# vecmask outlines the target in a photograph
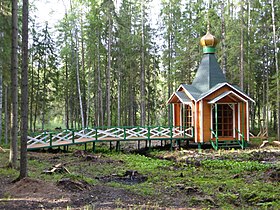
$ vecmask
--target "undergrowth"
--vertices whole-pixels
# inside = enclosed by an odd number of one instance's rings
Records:
[[[266,178],[268,170],[275,170],[279,165],[266,164],[253,160],[249,160],[250,156],[246,153],[241,151],[240,154],[241,160],[236,160],[227,154],[221,154],[217,159],[201,159],[197,158],[197,164],[190,165],[171,159],[166,160],[162,156],[180,154],[179,152],[162,151],[158,151],[154,149],[146,156],[135,153],[126,153],[110,151],[104,147],[99,147],[95,153],[96,159],[88,160],[82,157],[77,157],[73,155],[73,151],[85,148],[81,146],[71,148],[72,152],[66,153],[48,154],[50,153],[29,153],[29,159],[28,164],[30,177],[55,182],[63,178],[69,178],[73,180],[83,180],[93,185],[106,185],[112,187],[126,190],[140,195],[156,203],[160,206],[172,207],[179,202],[181,206],[189,207],[229,209],[280,209],[280,186],[279,182],[272,181]],[[127,170],[134,170],[147,177],[146,181],[142,183],[128,184],[115,181],[103,183],[100,178],[114,175],[123,176]],[[63,163],[72,174],[55,174],[51,175],[42,173],[44,170],[58,163]],[[18,176],[18,171],[11,169],[3,168],[8,159],[8,154],[0,154],[0,176]]]

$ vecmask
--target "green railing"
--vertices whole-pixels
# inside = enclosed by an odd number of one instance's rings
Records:
[[[236,132],[239,134],[237,135],[241,137],[241,141],[240,142],[239,138],[237,138],[238,142],[242,149],[244,149],[246,146],[244,135],[245,134],[241,133],[237,128],[236,131]]]
[[[219,139],[217,133],[218,132],[216,132],[212,129],[210,127],[210,130],[213,135],[215,139],[215,142],[211,140],[210,141],[212,145],[215,150],[218,150],[218,145]]]
[[[80,130],[75,130],[71,129],[60,131],[53,132],[45,131],[43,133],[28,137],[28,144],[29,148],[36,147],[52,147],[62,145],[67,145],[80,144],[83,139],[89,142],[116,141],[122,141],[145,140],[149,141],[154,140],[179,140],[190,139],[194,137],[194,127],[176,126],[130,126],[112,127],[103,126],[101,127],[87,128]]]
[[[210,128],[210,130],[213,135],[215,139],[215,141],[210,140],[210,142],[212,146],[215,150],[218,150],[219,146],[219,138],[217,134],[218,133],[214,131],[214,130]],[[242,134],[237,128],[236,131],[241,138],[241,140],[238,139],[240,138],[235,139],[235,143],[237,141],[241,148],[244,149],[246,146],[246,142],[244,136],[243,132]],[[236,144],[230,140],[229,139],[229,143],[220,142],[220,144],[231,146]]]

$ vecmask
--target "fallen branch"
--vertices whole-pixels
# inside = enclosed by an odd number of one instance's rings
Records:
[[[69,170],[64,166],[66,164],[62,164],[60,163],[58,164],[57,164],[47,170],[45,170],[42,172],[48,174],[59,173],[66,173],[70,174]]]
[[[268,141],[263,141],[263,142],[260,146],[260,148],[262,148],[268,144],[270,142]]]
[[[273,141],[273,144],[277,146],[280,146],[280,141]]]
[[[0,153],[5,153],[6,151],[2,148],[0,146]]]

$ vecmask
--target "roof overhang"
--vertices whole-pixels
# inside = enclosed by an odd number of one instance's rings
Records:
[[[234,92],[232,91],[227,91],[223,93],[216,97],[207,103],[212,104],[214,104],[218,102],[222,99],[228,96],[229,97],[233,100],[237,102],[239,101],[246,102],[248,102],[245,99]],[[239,100],[236,100],[237,99]]]
[[[212,89],[211,89],[205,94],[197,99],[197,101],[199,101],[203,99],[211,94],[217,90],[227,85],[228,86],[235,91],[244,97],[243,99],[243,101],[245,97],[246,99],[251,101],[251,102],[255,103],[255,101],[250,97],[246,94],[239,90],[235,87],[231,85],[228,83],[223,83],[219,85],[218,85]],[[233,92],[232,90],[231,92]],[[237,93],[236,95],[238,95]]]
[[[172,102],[176,99],[183,104],[190,104],[192,102],[190,98],[187,96],[185,92],[181,91],[177,91],[173,93],[170,97],[167,102],[168,104],[172,103],[176,103],[177,102]]]
[[[187,90],[183,84],[179,84],[181,85],[177,88],[176,92],[177,91],[178,93],[181,88],[185,91],[185,92],[188,97],[192,100],[196,100],[194,96],[188,91],[190,90]]]

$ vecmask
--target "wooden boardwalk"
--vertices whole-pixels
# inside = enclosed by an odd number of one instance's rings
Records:
[[[82,144],[92,143],[95,150],[95,143],[100,142],[117,142],[118,144],[122,141],[144,141],[149,142],[150,146],[152,141],[165,140],[170,140],[172,147],[172,140],[189,140],[193,139],[193,128],[180,127],[150,126],[146,126],[144,127],[104,127],[88,128],[81,130],[77,131],[73,130],[65,130],[61,132],[56,133],[52,132],[44,132],[35,136],[28,136],[28,150],[36,150],[46,148],[51,148],[63,146],[69,146],[73,145]]]

